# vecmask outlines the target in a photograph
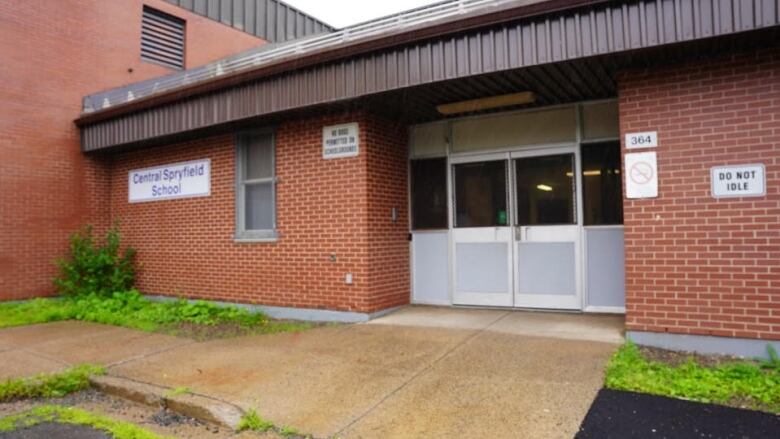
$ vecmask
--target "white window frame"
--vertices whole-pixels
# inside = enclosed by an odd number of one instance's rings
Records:
[[[236,177],[235,182],[235,206],[236,218],[234,238],[236,242],[273,242],[277,240],[279,235],[276,229],[277,225],[277,185],[278,179],[276,175],[276,138],[273,129],[265,128],[237,133],[235,139],[236,148],[235,155],[235,173]],[[246,229],[246,185],[258,184],[261,183],[271,183],[273,206],[273,229],[266,229],[250,230]],[[246,139],[256,135],[271,134],[271,168],[274,175],[270,177],[246,180],[245,176],[246,172],[245,162],[246,164],[247,146]]]

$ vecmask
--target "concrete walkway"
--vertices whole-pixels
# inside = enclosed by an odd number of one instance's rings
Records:
[[[197,343],[184,339],[86,323],[66,322],[0,330],[0,378],[56,370],[68,364],[92,362],[110,365],[110,374],[170,387],[187,386],[195,392],[256,409],[278,425],[290,425],[319,437],[369,438],[410,437],[495,437],[572,438],[601,384],[604,365],[621,340],[622,317],[423,307],[408,307],[370,323],[320,328],[301,333],[257,336]]]

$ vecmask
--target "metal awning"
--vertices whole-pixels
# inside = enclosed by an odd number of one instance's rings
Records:
[[[503,84],[497,88],[513,90],[513,85],[548,90],[539,94],[551,102],[563,92],[588,97],[614,93],[615,70],[630,59],[648,57],[656,49],[685,44],[685,56],[696,56],[696,44],[705,44],[714,38],[753,33],[761,29],[776,31],[780,0],[645,0],[640,1],[574,2],[579,6],[572,9],[560,9],[569,2],[556,1],[527,4],[510,8],[507,2],[498,14],[471,15],[463,20],[417,24],[407,33],[395,34],[389,39],[367,39],[368,43],[341,43],[331,58],[322,55],[312,58],[292,56],[236,74],[210,80],[184,88],[138,100],[84,116],[77,122],[82,128],[82,150],[93,151],[162,139],[171,139],[180,134],[226,126],[264,116],[326,104],[336,104],[385,95],[402,96],[409,90],[444,90],[461,80],[479,89],[490,83]],[[541,14],[541,4],[554,9]]]

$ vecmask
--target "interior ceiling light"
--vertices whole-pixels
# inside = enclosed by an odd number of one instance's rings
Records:
[[[554,189],[550,186],[545,184],[540,184],[536,186],[537,189],[548,192],[553,190]]]
[[[584,177],[585,176],[598,176],[602,174],[601,170],[587,170],[583,172]],[[614,170],[609,170],[608,173],[611,173],[618,174],[621,172],[617,169],[612,169]],[[573,173],[571,172],[566,172],[566,176],[569,177],[573,177]]]
[[[473,112],[491,109],[516,105],[529,104],[535,102],[536,98],[535,93],[526,91],[517,93],[489,97],[438,105],[436,108],[439,113],[445,115],[449,115]]]

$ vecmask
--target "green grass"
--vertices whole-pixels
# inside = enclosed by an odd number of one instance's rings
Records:
[[[298,436],[301,434],[295,428],[288,426],[284,426],[279,429],[279,434],[283,436],[284,437],[294,436]]]
[[[40,374],[29,378],[15,379],[10,379],[0,383],[0,402],[8,401],[17,399],[41,397],[45,398],[54,397],[61,397],[73,392],[79,391],[89,387],[89,375],[105,375],[105,367],[85,364],[70,368],[62,372],[49,374]]]
[[[130,423],[116,420],[75,408],[47,405],[34,408],[25,412],[0,419],[0,432],[12,431],[20,428],[31,427],[40,423],[53,422],[86,426],[105,431],[116,439],[158,439],[164,437]]]
[[[692,400],[696,401],[736,406],[743,406],[776,413],[780,413],[780,364],[777,359],[761,362],[736,362],[707,367],[700,365],[690,357],[686,363],[676,366],[650,361],[643,357],[638,347],[630,342],[620,348],[611,359],[606,370],[605,386],[611,389],[631,391]]]
[[[303,435],[296,429],[290,426],[286,426],[278,427],[272,422],[263,418],[256,409],[250,407],[242,417],[237,427],[237,431],[251,431],[259,433],[263,433],[271,431],[283,437],[300,437],[311,438],[311,435]]]
[[[166,393],[166,396],[171,397],[173,397],[192,393],[191,389],[189,387],[183,386],[185,387],[177,387],[173,389],[172,389]]]
[[[234,327],[238,333],[273,333],[299,331],[310,328],[312,324],[305,322],[280,322],[269,320],[265,314],[258,312],[253,312],[234,306],[220,306],[204,301],[189,302],[184,300],[158,302],[149,300],[137,291],[132,291],[115,293],[108,298],[95,295],[31,300],[23,302],[0,303],[0,328],[65,320],[79,320],[127,327],[149,332],[160,332],[177,333],[183,323],[189,325],[188,331],[194,328],[213,328],[221,325]]]
[[[238,432],[248,430],[258,432],[265,432],[275,427],[273,423],[262,418],[255,409],[249,409],[241,419],[237,427]]]

